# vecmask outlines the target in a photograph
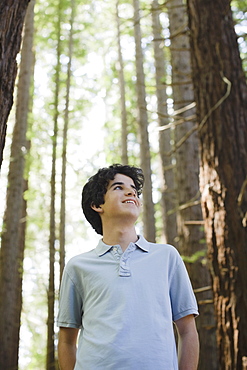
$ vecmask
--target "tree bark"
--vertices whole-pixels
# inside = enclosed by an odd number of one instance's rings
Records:
[[[154,242],[156,233],[155,229],[154,206],[152,196],[151,164],[148,129],[148,120],[146,103],[145,80],[143,65],[143,54],[141,40],[140,13],[139,15],[139,0],[133,0],[134,12],[134,26],[136,61],[136,71],[137,75],[136,86],[137,90],[138,114],[139,114],[138,119],[140,139],[141,163],[145,178],[145,185],[143,191],[143,213],[144,235],[150,242]]]
[[[33,70],[33,54],[32,50],[33,40],[34,2],[32,0],[28,8],[25,25],[25,31],[21,54],[20,72],[19,76],[17,98],[16,117],[11,148],[11,156],[8,177],[8,183],[6,209],[4,217],[4,226],[2,236],[2,241],[0,255],[1,270],[0,281],[0,325],[1,341],[0,350],[0,369],[18,369],[18,363],[20,320],[22,305],[22,287],[24,248],[25,243],[23,239],[25,232],[24,228],[25,220],[25,206],[23,210],[23,195],[25,183],[23,179],[25,162],[25,156],[28,149],[27,146],[26,135],[28,119],[30,83]]]
[[[121,160],[122,164],[128,164],[128,134],[127,115],[125,95],[125,87],[124,70],[124,66],[122,53],[121,46],[121,40],[120,21],[118,11],[119,1],[117,0],[116,5],[116,15],[117,35],[118,57],[118,61],[119,65],[118,69],[119,79],[120,94],[121,110]]]
[[[71,68],[73,53],[73,45],[74,25],[74,21],[76,9],[75,0],[71,0],[71,7],[70,30],[69,34],[68,55],[67,73],[66,86],[66,98],[64,114],[63,142],[62,157],[62,164],[61,187],[61,192],[60,215],[60,233],[59,231],[60,246],[59,250],[60,254],[60,282],[61,282],[63,271],[65,264],[65,240],[66,218],[66,177],[67,155],[67,142],[69,122],[69,104],[70,100],[71,80],[71,76],[72,72]]]
[[[161,8],[157,0],[152,0],[152,21],[154,53],[155,65],[156,92],[157,98],[158,120],[160,128],[159,135],[159,150],[161,162],[161,178],[162,182],[161,191],[161,207],[164,230],[163,234],[164,242],[176,245],[176,241],[175,240],[177,235],[176,218],[175,212],[168,213],[175,208],[176,203],[175,198],[174,171],[174,167],[172,163],[171,146],[171,129],[165,129],[169,122],[169,118],[167,110],[167,100],[166,85],[162,82],[166,75],[165,67],[166,63],[164,52],[162,36],[162,27],[160,21]]]
[[[176,168],[175,172],[177,195],[178,200],[177,211],[178,248],[180,252],[185,258],[185,263],[191,279],[193,287],[196,289],[211,286],[211,279],[207,266],[205,265],[206,251],[205,237],[203,229],[202,212],[200,201],[199,180],[199,143],[198,134],[196,130],[193,83],[192,84],[189,36],[187,31],[188,27],[188,19],[185,5],[182,0],[172,0],[167,5],[170,24],[171,55],[172,73],[172,83],[174,107],[175,145]],[[199,370],[205,370],[209,369],[216,370],[217,366],[215,327],[216,326],[212,301],[212,289],[198,293],[198,298],[200,314],[196,322],[200,340],[200,351]]]
[[[11,0],[1,0],[0,7],[0,113],[1,111],[0,120],[0,169],[2,163],[5,141],[7,125],[7,121],[13,102],[13,95],[15,79],[16,79],[17,69],[16,57],[20,49],[23,24],[28,4],[30,0],[21,0],[17,1]]]
[[[55,335],[54,327],[55,306],[55,253],[56,231],[56,211],[55,207],[56,193],[56,173],[57,151],[58,122],[59,112],[59,107],[58,109],[59,101],[61,64],[60,60],[61,54],[61,1],[58,2],[58,9],[56,34],[57,40],[57,48],[55,76],[54,108],[52,146],[52,165],[50,183],[51,198],[50,205],[49,246],[49,275],[48,298],[48,307],[47,330],[47,342],[46,365],[46,370],[56,370],[54,335]]]
[[[201,168],[200,173],[203,212],[205,221],[205,228],[212,274],[215,308],[217,320],[217,342],[219,354],[219,369],[237,370],[246,368],[247,352],[247,268],[247,213],[247,202],[245,181],[247,176],[247,88],[240,57],[229,0],[223,0],[216,2],[212,0],[188,0],[188,7],[194,88],[197,107],[198,127],[200,139]]]
[[[176,189],[178,201],[177,206],[177,218],[178,236],[179,240],[178,244],[179,248],[185,250],[191,254],[195,253],[195,243],[198,248],[198,241],[203,238],[203,234],[200,230],[200,225],[187,225],[186,221],[197,220],[202,220],[200,201],[198,174],[199,175],[198,136],[195,132],[189,136],[187,135],[195,125],[195,111],[193,107],[194,99],[193,86],[191,76],[190,54],[189,39],[186,31],[188,22],[185,7],[182,0],[173,0],[168,3],[168,10],[171,46],[172,84],[173,96],[175,143],[174,149],[176,162]]]

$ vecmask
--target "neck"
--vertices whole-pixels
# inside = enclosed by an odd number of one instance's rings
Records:
[[[117,227],[113,228],[107,229],[109,228],[103,228],[103,242],[109,245],[120,245],[123,251],[125,251],[130,243],[133,242],[133,243],[137,241],[138,239],[134,225],[132,228],[128,228],[124,229],[123,227],[115,228]]]

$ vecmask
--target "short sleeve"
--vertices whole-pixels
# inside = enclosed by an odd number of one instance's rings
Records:
[[[170,295],[173,321],[177,320],[188,315],[192,314],[196,316],[198,315],[198,308],[196,300],[190,280],[185,266],[183,260],[179,255],[176,268],[171,278],[170,285]]]
[[[59,305],[59,310],[57,320],[57,326],[62,327],[81,328],[82,324],[82,318],[83,306],[82,297],[78,289],[65,268],[62,279],[60,288]]]

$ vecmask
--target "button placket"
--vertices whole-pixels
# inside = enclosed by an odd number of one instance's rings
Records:
[[[113,246],[111,251],[115,258],[119,261],[121,257],[122,253],[119,252],[119,248],[121,248],[117,246]]]
[[[136,249],[136,246],[134,244],[130,244],[128,248],[126,250],[122,255],[120,261],[119,277],[120,276],[127,277],[131,276],[131,274],[129,262],[131,253]]]

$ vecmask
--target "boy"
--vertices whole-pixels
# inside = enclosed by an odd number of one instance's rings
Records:
[[[193,370],[197,369],[199,346],[194,316],[198,315],[197,305],[185,267],[176,249],[172,246],[150,243],[136,234],[135,223],[140,213],[141,205],[139,197],[144,183],[144,177],[141,169],[125,165],[113,165],[108,168],[101,169],[89,179],[82,192],[82,206],[85,216],[97,233],[103,235],[96,248],[73,258],[68,262],[63,275],[60,293],[60,308],[58,318],[59,334],[58,355],[61,370]],[[177,355],[173,329],[174,321],[178,332],[178,357]],[[77,350],[77,339],[80,328],[80,333]]]

